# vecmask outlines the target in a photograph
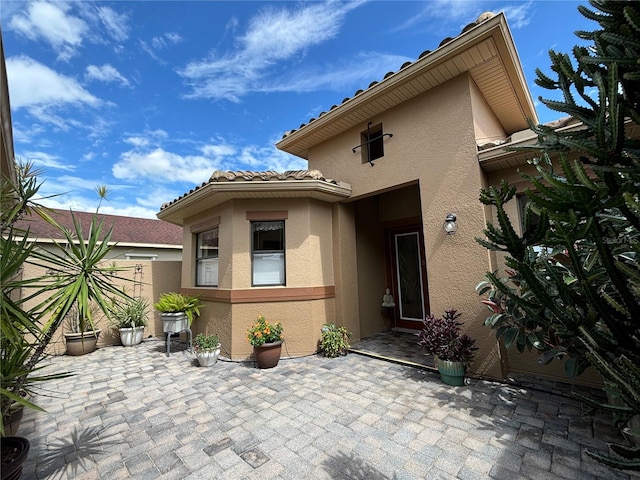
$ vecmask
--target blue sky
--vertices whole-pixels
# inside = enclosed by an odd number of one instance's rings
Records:
[[[443,38],[456,35],[484,11],[505,11],[542,123],[562,116],[547,110],[536,101],[551,94],[533,85],[536,67],[549,72],[549,49],[568,53],[579,40],[572,32],[595,27],[580,15],[575,1],[486,1],[464,0],[324,2],[170,1],[54,2],[1,0],[0,9],[12,113],[16,158],[31,161],[43,170],[43,195],[52,196],[41,203],[57,208],[93,211],[97,204],[95,186],[106,183],[111,189],[110,201],[102,204],[102,213],[154,218],[161,206],[209,179],[214,170],[283,170],[307,168],[307,162],[279,151],[273,146],[284,134],[390,72],[397,71],[405,61],[415,61],[423,50],[434,50]]]

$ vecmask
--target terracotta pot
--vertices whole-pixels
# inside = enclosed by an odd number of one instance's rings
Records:
[[[273,368],[278,364],[281,354],[281,348],[283,341],[278,341],[280,342],[266,343],[261,346],[254,346],[254,357],[258,368],[263,369]]]
[[[30,447],[30,443],[26,438],[18,437],[2,437],[0,440],[0,452],[2,460],[0,480],[16,480],[20,478],[22,474],[22,467],[27,458]]]
[[[464,378],[466,369],[463,363],[438,359],[437,362],[438,367],[443,383],[453,386],[465,386]]]
[[[101,329],[78,333],[64,333],[66,344],[66,354],[74,356],[82,355],[93,352],[96,348]]]

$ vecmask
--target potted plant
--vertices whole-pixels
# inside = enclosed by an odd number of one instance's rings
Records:
[[[220,343],[217,334],[199,333],[193,341],[193,349],[199,364],[202,367],[208,367],[214,365],[217,361],[220,351],[221,344]]]
[[[111,322],[119,331],[121,342],[124,346],[133,346],[141,343],[144,335],[144,329],[148,322],[148,312],[149,302],[143,298],[129,298],[121,302],[113,302],[110,310],[109,317]]]
[[[194,317],[200,315],[200,309],[204,306],[197,296],[190,296],[177,292],[168,292],[160,295],[158,302],[154,304],[154,308],[159,311],[163,322],[163,332],[170,334],[184,331],[191,328]]]
[[[74,306],[68,313],[66,317],[68,331],[63,332],[66,348],[66,354],[74,356],[82,355],[93,352],[97,347],[97,342],[102,329],[94,328],[94,322],[87,319],[87,317],[81,318],[80,313],[78,308]]]
[[[427,315],[423,323],[423,327],[418,334],[419,339],[418,343],[427,353],[436,357],[437,365],[442,381],[446,384],[454,386],[463,386],[465,373],[468,366],[472,361],[477,347],[474,346],[475,340],[468,336],[461,333],[461,323],[456,320],[462,315],[454,309],[447,309],[442,318],[437,318],[432,314]]]
[[[282,335],[283,331],[283,326],[279,321],[271,325],[261,313],[257,318],[257,320],[247,331],[247,340],[253,347],[254,357],[258,368],[262,369],[273,368],[278,364],[281,354],[281,347],[284,340]]]
[[[319,342],[319,348],[323,353],[325,357],[335,357],[341,355],[346,355],[350,347],[349,340],[351,333],[343,326],[339,327],[332,323],[322,325],[321,334],[321,339]]]
[[[110,242],[112,229],[103,230],[103,222],[94,214],[87,235],[75,217],[73,231],[62,227],[51,217],[46,209],[33,201],[40,188],[36,173],[29,163],[16,167],[16,183],[9,181],[10,176],[0,178],[0,315],[1,325],[0,346],[1,352],[0,405],[3,421],[0,427],[0,435],[5,433],[5,420],[9,420],[9,428],[14,428],[12,415],[19,406],[43,410],[31,400],[31,388],[35,383],[70,376],[67,372],[43,375],[41,362],[47,357],[46,350],[58,329],[73,307],[77,309],[78,317],[92,325],[90,304],[95,303],[103,312],[107,312],[107,298],[121,294],[114,285],[116,268],[103,266],[102,261],[116,245]],[[2,478],[19,478],[29,447],[29,440],[11,436],[1,436]],[[35,213],[48,222],[65,238],[64,242],[53,241],[55,249],[43,250],[30,240],[28,230],[18,230],[16,221]],[[27,263],[39,267],[48,273],[34,278],[24,278],[19,274]],[[107,187],[100,187],[96,190],[102,199],[107,195]]]

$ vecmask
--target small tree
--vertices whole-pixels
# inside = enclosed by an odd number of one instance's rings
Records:
[[[504,182],[481,192],[480,202],[495,207],[499,225],[487,224],[486,239],[477,239],[486,248],[507,253],[508,276],[504,278],[492,271],[477,289],[493,312],[484,323],[494,328],[507,347],[514,345],[520,351],[536,349],[541,352],[539,364],[565,357],[565,370],[572,376],[581,374],[590,364],[602,374],[607,391],[620,399],[625,406],[602,405],[593,398],[579,397],[593,407],[612,411],[621,425],[640,412],[640,144],[637,132],[640,120],[640,3],[629,1],[590,1],[595,11],[579,5],[581,15],[598,23],[600,28],[591,32],[576,32],[577,37],[593,42],[589,48],[575,46],[573,52],[577,69],[568,55],[550,51],[554,79],[537,70],[537,85],[562,93],[563,101],[539,99],[551,109],[569,114],[579,121],[580,128],[561,132],[544,125],[533,126],[541,156],[533,162],[538,175],[521,175],[533,185],[525,192],[529,202],[524,213],[522,235],[517,235],[503,206],[515,197],[515,188]],[[622,468],[640,468],[640,449],[612,446],[618,457],[606,457],[593,452],[588,454],[607,464]]]

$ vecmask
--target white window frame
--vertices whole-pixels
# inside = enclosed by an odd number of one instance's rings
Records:
[[[196,287],[219,287],[219,226],[214,227],[195,233],[195,281]],[[215,247],[210,246],[205,250],[211,255],[200,255],[205,249],[201,247],[202,238],[207,234],[210,234],[215,231],[215,237],[217,241]],[[202,270],[202,268],[208,268],[210,272],[207,276]]]
[[[251,283],[253,287],[276,286],[286,286],[286,271],[285,220],[252,220],[250,223],[251,245]],[[271,226],[274,230],[281,230],[280,244],[278,248],[261,248],[256,251],[256,234],[259,228],[264,228],[266,233]]]

